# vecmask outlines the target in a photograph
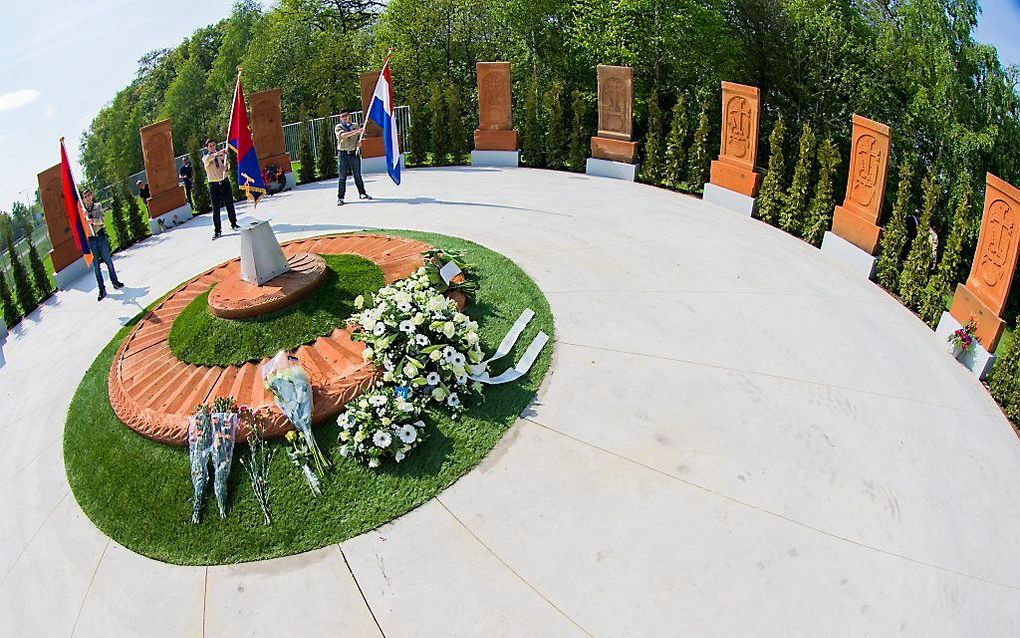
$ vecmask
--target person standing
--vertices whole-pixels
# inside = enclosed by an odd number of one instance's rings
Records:
[[[136,186],[139,192],[139,196],[143,201],[147,205],[148,200],[151,196],[149,187],[147,183],[142,180],[136,180]]]
[[[190,163],[190,157],[185,155],[182,161],[182,165],[179,171],[179,178],[184,187],[187,201],[190,207],[192,204],[192,195],[191,193],[193,181],[193,169]]]
[[[221,236],[221,227],[220,208],[225,206],[232,229],[238,229],[231,186],[227,176],[228,164],[226,157],[227,149],[216,151],[216,142],[210,138],[206,144],[206,153],[203,157],[203,162],[206,173],[210,196],[213,206],[214,240]]]
[[[337,155],[339,179],[338,184],[338,198],[337,205],[341,206],[345,204],[346,184],[348,174],[353,174],[355,184],[359,192],[360,199],[371,200],[365,189],[361,172],[360,143],[363,127],[357,127],[351,120],[350,112],[346,109],[340,112],[340,119],[334,130],[337,144]]]
[[[100,266],[101,261],[106,264],[113,287],[118,290],[125,285],[119,281],[114,268],[109,240],[105,227],[105,211],[101,205],[94,201],[94,193],[87,188],[82,194],[82,205],[91,233],[88,242],[92,257],[92,266],[98,285],[98,300],[102,301],[106,296],[106,289]]]

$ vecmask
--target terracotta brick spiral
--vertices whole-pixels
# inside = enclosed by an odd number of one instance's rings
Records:
[[[118,418],[133,430],[153,440],[174,445],[185,445],[187,441],[187,421],[195,406],[219,396],[232,396],[240,403],[255,407],[270,406],[273,414],[266,436],[279,437],[291,428],[263,387],[259,368],[268,360],[227,367],[191,365],[181,362],[170,351],[167,341],[172,323],[188,304],[225,276],[237,274],[236,259],[224,263],[196,277],[179,287],[140,321],[124,340],[117,352],[109,373],[109,400]],[[375,380],[376,370],[361,358],[363,344],[351,340],[351,329],[341,328],[293,351],[312,380],[315,422],[338,414],[344,405]],[[382,270],[387,284],[407,276],[422,264],[421,252],[431,247],[423,242],[382,235],[329,235],[289,242],[282,246],[286,256],[300,252],[322,254],[355,254],[375,262]]]

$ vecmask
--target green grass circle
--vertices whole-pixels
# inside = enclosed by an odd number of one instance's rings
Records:
[[[314,498],[296,469],[288,462],[281,443],[271,468],[270,489],[273,525],[266,527],[239,459],[248,449],[243,444],[237,447],[230,482],[230,513],[221,521],[211,498],[207,498],[202,524],[190,524],[192,490],[187,449],[155,443],[137,434],[119,422],[109,405],[107,383],[109,369],[118,346],[135,322],[131,322],[103,349],[82,379],[69,408],[63,443],[65,469],[75,499],[92,522],[109,537],[135,552],[166,562],[185,565],[226,564],[284,556],[335,544],[382,525],[429,500],[482,460],[529,404],[549,368],[552,346],[547,346],[527,376],[510,384],[486,387],[484,399],[455,422],[436,412],[429,413],[427,440],[403,462],[371,470],[338,455],[336,443],[338,429],[332,418],[316,426],[317,440],[337,466],[324,482],[322,497]],[[490,355],[523,309],[531,307],[537,313],[511,354],[494,367],[494,375],[518,359],[540,329],[553,336],[553,320],[547,300],[537,286],[514,262],[478,244],[448,236],[408,231],[384,231],[392,235],[418,239],[443,249],[464,251],[469,261],[478,265],[479,291],[465,312],[479,322],[484,351]]]
[[[240,365],[272,356],[280,350],[291,350],[329,334],[342,325],[354,310],[353,302],[357,295],[374,292],[384,284],[384,273],[375,263],[356,254],[322,255],[327,267],[324,281],[307,297],[285,308],[253,318],[239,319],[225,319],[213,315],[208,304],[209,290],[201,294],[185,307],[175,320],[168,336],[168,347],[179,360],[193,365],[216,366]]]

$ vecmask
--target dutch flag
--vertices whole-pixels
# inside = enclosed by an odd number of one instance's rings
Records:
[[[368,118],[380,126],[383,132],[383,137],[387,167],[387,172],[396,185],[400,185],[400,161],[401,157],[398,130],[395,110],[393,102],[392,84],[388,64],[390,55],[387,54],[374,91],[368,114]]]

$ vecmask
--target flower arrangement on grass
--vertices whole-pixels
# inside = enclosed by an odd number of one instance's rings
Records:
[[[371,467],[378,467],[382,460],[391,458],[398,462],[421,440],[425,424],[420,415],[429,407],[444,409],[454,420],[461,415],[468,401],[481,396],[482,384],[470,380],[468,366],[483,361],[477,324],[458,309],[456,302],[444,295],[431,280],[429,266],[423,266],[407,278],[384,287],[368,299],[361,296],[355,299],[355,308],[361,311],[349,320],[358,328],[352,338],[366,344],[362,357],[382,370],[381,378],[373,388],[348,404],[348,410],[339,416],[341,454],[366,462]]]
[[[247,442],[249,446],[249,454],[247,459],[243,457],[239,459],[247,473],[256,499],[263,513],[265,526],[271,524],[269,488],[269,480],[270,468],[277,448],[268,444],[264,437],[269,411],[269,407],[253,410],[247,406],[239,406],[237,410],[240,421],[247,425]]]
[[[189,456],[191,476],[194,488],[192,522],[198,523],[209,471],[208,466],[211,460],[213,468],[214,493],[221,519],[226,517],[227,505],[228,480],[232,463],[234,443],[238,424],[238,417],[236,405],[233,397],[217,397],[211,406],[203,404],[198,406],[189,423]]]
[[[966,325],[952,332],[947,339],[954,351],[959,351],[960,355],[966,354],[972,350],[976,341],[975,335],[976,329],[976,325],[974,321],[969,321]]]

